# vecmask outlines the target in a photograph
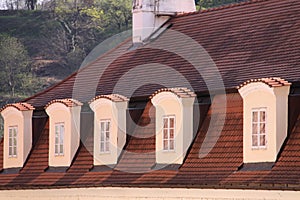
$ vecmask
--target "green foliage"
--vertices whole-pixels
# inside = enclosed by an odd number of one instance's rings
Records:
[[[197,9],[206,9],[214,7],[217,7],[223,5],[234,3],[245,1],[246,0],[195,0],[196,6],[197,4]]]
[[[25,48],[21,42],[16,38],[8,35],[2,34],[0,36],[0,81],[1,89],[0,94],[10,94],[11,97],[15,97],[17,95],[26,95],[31,94],[37,90],[38,84],[38,79],[35,78],[31,72],[30,65],[31,61]]]

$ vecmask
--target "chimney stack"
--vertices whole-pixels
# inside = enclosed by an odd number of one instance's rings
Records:
[[[133,43],[142,43],[146,39],[154,32],[159,28],[171,17],[177,14],[184,13],[192,12],[196,11],[195,3],[194,0],[133,0],[133,11],[132,9],[133,17]]]

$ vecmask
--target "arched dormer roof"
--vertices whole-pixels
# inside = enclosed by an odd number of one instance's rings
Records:
[[[109,100],[113,102],[121,102],[128,101],[130,100],[126,97],[118,94],[112,94],[108,95],[101,95],[97,96],[90,101],[89,104],[90,104],[95,101],[99,99],[104,98]]]
[[[240,89],[245,86],[251,83],[260,82],[265,84],[269,86],[270,87],[276,87],[289,86],[292,84],[290,83],[284,79],[277,77],[273,77],[271,78],[266,78],[256,79],[252,79],[248,80],[236,87],[238,89]]]
[[[163,92],[170,92],[174,94],[178,97],[181,98],[185,98],[196,97],[196,94],[194,92],[187,88],[163,88],[159,90],[158,90],[152,94],[149,98],[152,99],[157,95]]]
[[[31,104],[27,103],[14,103],[12,104],[8,104],[4,106],[0,109],[0,113],[1,112],[7,108],[10,107],[16,108],[17,110],[22,111],[34,110],[35,109]]]
[[[80,106],[83,104],[77,100],[73,99],[56,99],[51,101],[45,106],[45,110],[46,109],[51,105],[55,103],[59,103],[63,104],[67,107],[73,107]]]

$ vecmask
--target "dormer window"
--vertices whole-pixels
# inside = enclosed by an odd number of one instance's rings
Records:
[[[34,107],[27,103],[15,103],[13,104],[9,104],[5,106],[1,109],[1,114],[4,120],[4,131],[3,138],[4,136],[3,151],[4,149],[3,156],[3,169],[16,168],[22,168],[31,150],[32,146],[32,118]]]
[[[116,164],[126,142],[126,110],[128,106],[128,99],[122,95],[114,94],[107,95],[101,95],[96,97],[90,101],[90,107],[94,113],[94,159],[94,166],[110,165],[114,166]]]
[[[80,141],[80,116],[82,103],[76,100],[72,99],[58,99],[50,102],[46,105],[45,109],[49,117],[49,167],[69,167],[79,147]]]
[[[17,157],[17,141],[18,127],[16,126],[10,126],[9,129],[9,157]]]
[[[100,153],[109,153],[110,151],[110,120],[100,120]]]
[[[243,162],[246,163],[275,162],[282,146],[287,136],[288,126],[288,97],[291,84],[283,79],[279,78],[264,78],[260,79],[253,79],[245,82],[237,87],[238,90],[243,99]]]
[[[174,136],[175,132],[175,116],[171,116],[173,115],[169,116],[165,116],[163,119],[164,126],[163,129],[163,147],[164,151],[172,151],[176,148],[174,148],[175,144]]]
[[[256,109],[253,109],[252,112],[252,148],[266,148],[267,143],[266,136],[266,108],[260,108]]]
[[[55,126],[55,155],[58,156],[63,156],[64,154],[64,137],[65,127],[64,123],[56,123]]]
[[[156,164],[182,164],[188,149],[190,146],[193,139],[193,129],[190,127],[193,127],[193,112],[195,97],[196,97],[195,93],[190,90],[186,88],[165,88],[155,92],[150,98],[152,103],[155,107],[155,129],[156,133],[155,137],[156,159]]]

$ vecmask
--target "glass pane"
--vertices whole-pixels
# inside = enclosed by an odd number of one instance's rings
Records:
[[[266,136],[264,135],[260,135],[260,146],[266,146]]]
[[[109,141],[109,132],[106,132],[106,141]]]
[[[164,139],[168,139],[168,131],[169,130],[165,129],[163,131],[163,137]]]
[[[258,133],[257,129],[258,125],[256,124],[252,124],[252,134],[257,134]]]
[[[9,137],[12,137],[12,130],[13,129],[9,128]]]
[[[58,146],[59,145],[55,145],[55,154],[58,154],[59,153]]]
[[[13,146],[16,146],[17,144],[17,139],[15,138],[13,138]]]
[[[174,128],[174,120],[175,122],[174,118],[170,118],[170,128]]]
[[[55,144],[59,144],[59,139],[57,135],[56,134],[55,140]]]
[[[174,139],[174,129],[170,129],[170,139]]]
[[[163,148],[164,150],[168,150],[168,140],[163,140]]]
[[[9,154],[11,157],[12,153],[12,147],[9,147]]]
[[[105,149],[108,153],[109,149],[109,142],[106,142],[106,149]]]
[[[13,131],[13,137],[17,137],[17,128],[14,128]]]
[[[104,122],[101,122],[100,125],[100,131],[104,131],[105,130],[105,126]]]
[[[258,136],[257,135],[253,135],[252,138],[252,146],[257,147],[258,145]]]
[[[104,143],[102,141],[100,144],[100,152],[104,152]]]
[[[60,154],[63,154],[63,145],[61,143],[60,148]]]
[[[266,133],[265,129],[265,125],[267,124],[263,123],[260,123],[260,133],[262,134]]]
[[[103,142],[104,140],[104,132],[105,131],[101,130],[100,135],[100,141]]]
[[[9,146],[12,146],[12,138],[10,136],[9,141]]]
[[[265,111],[260,111],[260,122],[265,122],[266,120],[266,115]]]
[[[253,122],[258,122],[258,112],[257,111],[253,111],[252,114],[252,118]]]
[[[13,155],[16,156],[17,154],[17,147],[14,147],[13,150]]]
[[[164,127],[165,128],[169,127],[168,126],[168,118],[165,118],[163,119]]]
[[[109,132],[110,126],[110,122],[107,122],[106,125],[106,131]]]
[[[59,125],[56,125],[55,128],[55,135],[59,135]]]
[[[170,140],[170,150],[174,150],[174,140]]]

